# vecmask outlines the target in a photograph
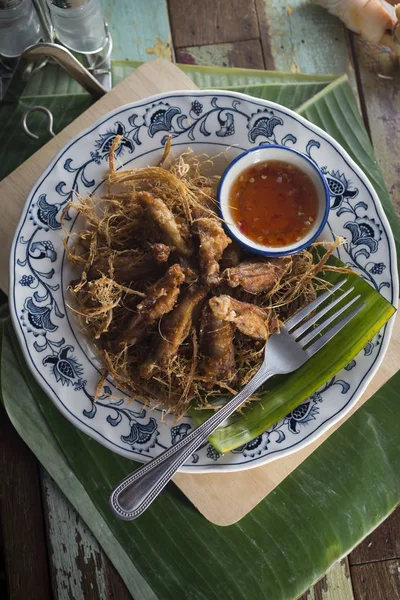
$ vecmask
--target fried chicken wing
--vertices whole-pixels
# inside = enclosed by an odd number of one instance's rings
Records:
[[[144,208],[147,209],[152,218],[155,220],[164,235],[165,241],[168,245],[174,246],[179,252],[185,255],[189,255],[192,254],[192,249],[188,242],[183,237],[177,222],[172,212],[161,199],[153,197],[149,192],[140,192],[138,196]]]
[[[272,258],[266,261],[254,262],[241,262],[236,266],[226,269],[222,274],[222,279],[227,282],[229,286],[234,288],[240,286],[246,291],[255,294],[262,292],[267,292],[274,288],[276,283],[289,268],[291,263],[291,258]]]
[[[269,335],[268,322],[268,313],[254,304],[239,301],[228,295],[221,295],[210,298],[209,306],[216,317],[224,321],[232,322],[244,335],[257,339],[267,340]]]
[[[225,234],[221,224],[217,219],[211,218],[199,218],[194,222],[194,227],[200,241],[199,252],[200,265],[203,277],[206,282],[209,286],[218,285],[220,268],[218,261],[220,260],[225,249],[231,242],[231,239]]]
[[[220,263],[220,267],[222,271],[230,268],[235,267],[240,263],[242,256],[242,249],[240,245],[232,241],[224,251]]]
[[[235,358],[233,340],[233,328],[232,324],[217,317],[207,304],[202,311],[200,326],[200,349],[203,357],[200,368],[203,375],[207,381],[207,387],[211,388],[218,382],[231,379],[235,372]]]
[[[170,252],[169,247],[163,244],[156,244],[147,252],[138,258],[137,251],[126,251],[116,254],[112,260],[113,274],[113,279],[119,283],[128,282],[146,277],[154,273],[157,268],[168,260]],[[94,262],[89,270],[88,275],[89,280],[97,279],[108,273],[110,269],[109,257],[99,256]]]
[[[171,249],[167,246],[166,245],[161,243],[156,243],[158,244],[154,244],[151,248],[151,253],[154,259],[154,261],[158,264],[166,263],[170,255]]]
[[[192,326],[193,319],[193,315],[201,302],[203,301],[207,293],[207,288],[193,285],[183,295],[181,300],[174,310],[165,317],[161,324],[161,340],[159,341],[153,356],[144,362],[141,367],[140,372],[141,377],[148,379],[153,375],[154,370],[158,367],[164,368],[177,353],[180,346],[189,334]]]
[[[148,327],[161,317],[172,310],[175,304],[179,294],[181,285],[184,281],[185,277],[183,270],[179,265],[175,264],[169,268],[165,275],[150,288],[146,296],[136,307],[137,312],[129,324],[120,335],[117,341],[119,343],[127,343],[132,346],[142,339],[148,333]]]

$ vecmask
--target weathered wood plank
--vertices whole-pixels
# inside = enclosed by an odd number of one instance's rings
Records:
[[[0,406],[0,525],[2,536],[7,584],[9,598],[13,600],[47,600],[51,599],[50,580],[46,552],[45,528],[43,518],[38,467],[38,462],[13,428],[2,406]]]
[[[358,74],[364,100],[363,105],[365,115],[370,131],[377,159],[381,168],[396,211],[400,218],[400,167],[396,150],[400,144],[400,74],[398,61],[389,51],[365,42],[358,37],[354,35],[354,47],[358,65]]]
[[[264,62],[260,39],[249,40],[230,43],[186,47],[176,49],[176,59],[177,63],[203,65],[213,65],[227,67],[233,67],[257,69],[264,69]]]
[[[211,44],[235,42],[245,40],[250,40],[259,37],[259,31],[254,0],[201,0],[169,0],[170,20],[173,40],[175,48]]]
[[[47,525],[53,594],[59,600],[70,600],[74,598],[105,598],[105,581],[100,548],[97,542],[82,522],[76,512],[51,478],[44,469],[41,469],[44,500]]]
[[[128,0],[124,1],[118,0],[101,0],[102,7],[113,39],[112,59],[116,60],[120,59],[145,61],[157,56],[172,59],[171,43],[167,4],[166,0]]]
[[[390,561],[377,562],[354,566],[350,567],[355,600],[400,600],[400,559],[388,560]]]
[[[349,568],[347,559],[343,559],[340,561],[335,563],[319,581],[299,598],[298,600],[354,600]]]
[[[0,597],[5,598],[7,597],[7,591],[5,563],[4,546],[2,538],[1,526],[0,528]]]
[[[311,4],[306,0],[291,0],[287,3],[280,0],[256,0],[257,13],[260,26],[261,36],[266,64],[266,68],[274,68],[278,70],[308,73],[339,73],[346,72],[355,85],[354,73],[349,45],[347,32],[341,22],[319,6]]]
[[[120,600],[131,600],[131,596],[120,577],[104,554],[97,541],[75,510],[47,472],[42,467],[41,474],[47,526],[48,542],[51,564],[51,577],[54,597],[58,600],[73,600],[81,598],[88,600],[106,600],[113,598]]]
[[[396,511],[389,517],[372,533],[358,546],[353,550],[349,556],[350,565],[353,565],[396,558],[400,558],[400,506]]]

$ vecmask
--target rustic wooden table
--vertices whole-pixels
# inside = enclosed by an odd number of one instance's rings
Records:
[[[391,149],[400,147],[400,68],[389,52],[369,45],[345,31],[341,23],[307,0],[212,0],[122,0],[102,0],[114,41],[113,58],[118,59],[147,60],[157,56],[191,64],[217,65],[316,73],[347,73],[359,99],[359,104],[395,207],[400,216],[400,172],[397,156]],[[2,409],[0,419],[0,595],[14,600],[81,599],[127,599],[131,597],[119,576],[79,516],[13,429]],[[333,566],[323,579],[303,596],[301,600],[400,600],[400,511],[399,509],[343,561]]]

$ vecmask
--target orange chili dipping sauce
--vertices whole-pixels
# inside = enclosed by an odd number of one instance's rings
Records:
[[[304,237],[313,226],[318,213],[318,200],[317,191],[309,176],[296,167],[281,161],[269,161],[259,163],[248,168],[237,177],[231,188],[229,202],[230,210],[234,223],[244,235],[253,241],[266,246],[277,247],[290,245]]]

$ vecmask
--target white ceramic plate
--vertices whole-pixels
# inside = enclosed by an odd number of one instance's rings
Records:
[[[99,189],[106,174],[108,153],[116,133],[124,137],[118,156],[119,164],[129,168],[157,163],[167,136],[172,133],[174,153],[178,153],[190,146],[197,153],[217,154],[229,148],[228,158],[221,157],[217,168],[221,169],[238,153],[255,145],[273,143],[288,145],[310,156],[324,172],[331,194],[331,207],[328,224],[321,237],[325,240],[339,234],[348,240],[337,255],[355,269],[390,302],[397,303],[398,293],[395,247],[392,234],[378,197],[366,177],[347,154],[330,136],[293,112],[279,105],[237,93],[213,91],[191,91],[158,95],[141,102],[123,106],[107,115],[71,141],[54,159],[29,194],[15,237],[10,258],[10,301],[13,320],[27,363],[37,380],[62,413],[81,430],[119,454],[140,461],[147,461],[181,439],[194,425],[189,415],[175,425],[171,416],[163,420],[161,411],[149,409],[136,400],[128,402],[125,395],[108,380],[104,388],[104,395],[94,405],[93,397],[100,370],[97,360],[66,305],[66,288],[73,274],[66,260],[62,242],[65,236],[60,225],[61,211],[74,192],[86,195]],[[231,471],[255,467],[299,449],[314,440],[346,413],[358,399],[382,360],[387,347],[392,327],[390,322],[347,367],[310,398],[267,432],[237,450],[221,455],[208,443],[194,454],[183,469],[188,472]],[[82,225],[72,212],[65,226],[75,232]],[[120,400],[107,399],[110,392]]]

